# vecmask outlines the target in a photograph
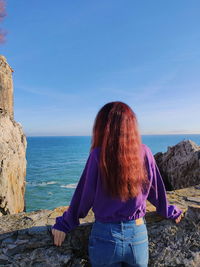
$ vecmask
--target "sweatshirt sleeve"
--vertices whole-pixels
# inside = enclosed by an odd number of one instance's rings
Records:
[[[176,219],[182,212],[177,206],[173,205],[169,205],[166,194],[166,189],[159,170],[153,155],[150,149],[148,147],[148,156],[150,172],[150,186],[149,193],[147,199],[149,201],[156,207],[156,210],[158,214],[168,219]]]
[[[52,229],[56,229],[64,232],[67,233],[74,228],[80,224],[79,219],[80,218],[84,218],[87,214],[90,208],[92,207],[95,195],[96,190],[96,186],[98,171],[98,164],[97,159],[95,154],[95,150],[93,150],[90,154],[87,161],[84,169],[81,176],[69,206],[68,210],[65,211],[62,216],[56,217],[56,222],[52,227]]]

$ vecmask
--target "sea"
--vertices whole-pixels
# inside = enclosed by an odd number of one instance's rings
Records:
[[[25,204],[27,212],[43,209],[53,209],[60,206],[65,206],[69,205],[74,192],[83,170],[89,154],[91,140],[91,136],[74,136],[58,137],[27,137],[27,151],[26,155],[27,163],[26,186],[25,195]],[[200,145],[200,135],[142,135],[142,142],[148,146],[149,146],[153,153],[154,154],[158,152],[165,152],[169,146],[175,145],[181,141],[189,139]]]

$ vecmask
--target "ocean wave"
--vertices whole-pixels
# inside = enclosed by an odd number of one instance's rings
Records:
[[[59,187],[65,188],[69,188],[73,189],[77,187],[77,183],[71,183],[73,184],[62,185]]]
[[[55,181],[51,181],[47,182],[47,184],[57,184],[57,182]]]
[[[34,182],[26,182],[27,185],[32,186],[45,186],[53,184],[57,184],[59,182],[53,181],[50,181],[46,182],[42,182],[38,183]]]

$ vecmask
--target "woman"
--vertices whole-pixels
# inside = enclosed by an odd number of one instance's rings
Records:
[[[146,200],[148,200],[155,206],[158,213],[165,218],[173,219],[177,224],[180,220],[182,211],[173,205],[169,205],[167,201],[165,188],[157,166],[151,151],[147,146],[141,143],[141,138],[138,129],[136,116],[129,106],[121,102],[112,102],[103,106],[98,113],[94,124],[92,142],[90,154],[75,192],[71,201],[69,209],[64,212],[62,216],[56,218],[56,222],[52,228],[52,233],[54,236],[54,244],[60,247],[67,233],[72,229],[79,225],[79,218],[84,218],[92,206],[95,217],[95,219],[89,239],[89,256],[92,267],[105,266],[129,266],[146,267],[148,264],[148,239],[146,225],[144,218],[146,210]]]

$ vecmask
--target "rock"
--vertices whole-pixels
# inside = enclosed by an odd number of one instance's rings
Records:
[[[0,110],[7,112],[13,119],[13,85],[12,74],[13,70],[12,69],[7,62],[5,57],[1,55],[0,56]]]
[[[17,266],[28,267],[26,266],[49,267],[65,266],[74,267],[90,267],[87,250],[88,244],[88,240],[94,218],[91,211],[84,221],[84,223],[79,226],[66,235],[66,238],[61,247],[56,247],[53,243],[53,238],[51,232],[51,226],[55,221],[55,217],[60,216],[67,207],[60,207],[53,210],[42,210],[26,213],[24,212],[13,215],[8,215],[0,217],[0,266],[14,267]],[[146,218],[149,237],[149,252],[150,254],[149,267],[173,266],[198,267],[200,260],[200,206],[199,202],[200,192],[200,186],[198,186],[172,191],[167,193],[169,202],[176,204],[185,211],[185,216],[178,225],[172,221],[164,219],[155,215],[155,209],[148,203]]]
[[[168,147],[167,153],[158,153],[154,156],[165,184],[167,190],[173,190],[187,187],[199,184],[200,182],[200,147],[191,140],[185,140],[172,147]]]
[[[166,266],[183,266],[198,267],[200,260],[200,206],[189,206],[184,219],[178,224],[174,224],[173,222],[165,220],[162,221],[158,224],[152,224],[148,226],[149,238],[149,251],[150,255],[149,266],[155,267]]]
[[[23,132],[22,128],[20,124],[14,121],[13,114],[13,97],[12,74],[12,70],[8,64],[3,56],[0,56],[0,216],[8,214],[12,214],[24,211],[25,207],[24,201],[25,187],[26,165],[26,160],[25,156],[27,143],[26,138]]]

